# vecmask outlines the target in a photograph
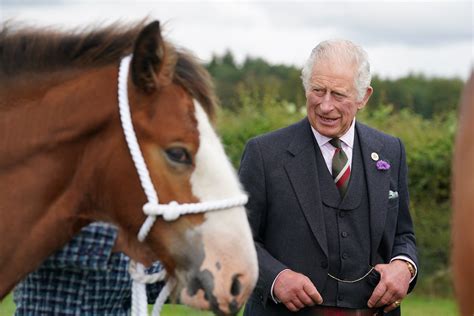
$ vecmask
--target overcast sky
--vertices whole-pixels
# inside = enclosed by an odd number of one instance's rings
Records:
[[[38,25],[51,25],[63,27],[74,27],[103,22],[138,20],[147,16],[165,23],[165,33],[167,38],[176,44],[188,48],[204,61],[209,61],[213,54],[222,54],[227,50],[231,50],[239,63],[247,56],[261,57],[273,63],[281,63],[301,67],[315,45],[322,40],[330,38],[347,38],[363,46],[368,52],[373,72],[383,77],[397,78],[412,72],[432,76],[457,77],[466,78],[474,62],[473,18],[474,12],[472,1],[450,1],[446,0],[420,1],[291,1],[274,0],[222,1],[97,0],[0,0],[0,17],[2,21],[12,19]]]

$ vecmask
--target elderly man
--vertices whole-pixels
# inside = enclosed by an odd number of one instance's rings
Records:
[[[294,125],[254,138],[247,143],[241,163],[240,178],[250,197],[248,209],[258,255],[260,273],[257,285],[245,309],[245,316],[280,315],[372,315],[387,312],[391,315],[400,315],[400,302],[415,285],[418,263],[412,222],[409,212],[409,199],[407,187],[407,170],[404,147],[399,139],[382,133],[356,121],[356,113],[365,106],[372,93],[370,69],[365,51],[348,40],[323,41],[312,52],[302,72],[302,78],[307,100],[307,117]]]

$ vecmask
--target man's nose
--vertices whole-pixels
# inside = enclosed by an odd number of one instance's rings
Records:
[[[322,111],[326,113],[331,111],[334,107],[333,102],[334,101],[332,97],[330,92],[328,92],[322,97],[320,107]]]

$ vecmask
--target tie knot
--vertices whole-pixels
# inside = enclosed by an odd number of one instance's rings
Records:
[[[342,147],[341,140],[338,138],[334,138],[330,140],[329,143],[335,147],[336,148],[337,148],[341,149]]]

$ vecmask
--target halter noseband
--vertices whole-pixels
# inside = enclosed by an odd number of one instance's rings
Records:
[[[159,204],[159,200],[137,140],[133,127],[128,97],[127,81],[129,72],[129,67],[132,56],[130,55],[122,58],[119,69],[118,84],[118,99],[121,122],[127,144],[133,161],[138,173],[141,185],[147,198],[147,202],[143,207],[143,212],[148,216],[139,231],[138,236],[139,241],[144,241],[155,221],[157,216],[162,216],[165,221],[172,221],[177,219],[181,215],[211,211],[222,210],[246,205],[248,198],[245,194],[234,198],[194,203],[177,204],[174,200],[168,204]],[[133,280],[132,291],[132,316],[148,315],[147,308],[147,301],[145,283],[153,283],[165,279],[167,273],[160,273],[153,275],[148,275],[144,274],[144,268],[142,264],[131,261],[129,268],[130,274]],[[159,315],[162,306],[166,300],[169,294],[174,281],[169,279],[156,300],[152,315]]]

